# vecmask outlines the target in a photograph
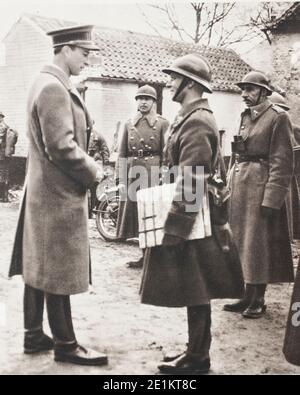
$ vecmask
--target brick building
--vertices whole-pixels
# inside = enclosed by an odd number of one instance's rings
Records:
[[[100,56],[94,58],[92,66],[84,72],[80,79],[85,87],[84,92],[85,100],[93,118],[97,129],[102,132],[111,147],[117,130],[122,130],[122,125],[136,110],[135,93],[139,85],[148,83],[156,87],[159,94],[158,109],[166,118],[173,121],[178,106],[172,103],[165,88],[167,76],[159,70],[167,66],[177,57],[190,52],[198,52],[208,57],[213,69],[213,87],[214,93],[210,98],[210,102],[216,116],[219,128],[224,131],[223,142],[224,153],[229,155],[232,136],[236,131],[238,119],[241,109],[239,90],[235,85],[251,68],[234,51],[217,48],[207,48],[150,35],[100,27],[95,27],[94,38],[100,48]],[[6,115],[6,122],[20,132],[20,139],[16,148],[16,156],[26,156],[26,101],[28,89],[35,75],[52,57],[52,49],[46,32],[77,23],[39,16],[24,14],[16,22],[3,41],[5,49],[5,62],[0,68],[0,80],[2,88],[0,98],[0,108]]]

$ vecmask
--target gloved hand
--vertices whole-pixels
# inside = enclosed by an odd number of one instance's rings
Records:
[[[268,218],[269,218],[278,212],[278,210],[276,209],[264,206],[261,206],[261,213],[263,217]]]
[[[168,234],[164,234],[163,240],[162,241],[162,245],[164,246],[168,246],[177,245],[184,242],[186,240],[182,238],[174,235]]]

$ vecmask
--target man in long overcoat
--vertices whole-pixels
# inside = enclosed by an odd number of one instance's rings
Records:
[[[24,304],[24,317],[25,331],[24,352],[29,354],[54,348],[54,358],[58,361],[89,365],[101,365],[107,363],[107,356],[85,348],[78,344],[73,329],[70,302],[70,295],[82,293],[88,290],[90,257],[88,234],[88,219],[87,188],[103,178],[103,171],[87,153],[91,122],[84,103],[68,77],[78,75],[83,68],[89,65],[89,52],[98,48],[91,40],[91,26],[78,26],[47,33],[53,38],[54,60],[53,65],[45,66],[37,77],[29,93],[28,106],[28,131],[29,145],[28,168],[9,275],[22,274],[25,283]],[[54,342],[43,331],[43,315],[44,299],[46,299],[49,323]]]
[[[183,198],[180,202],[175,199],[168,213],[164,229],[163,245],[146,249],[141,290],[141,303],[170,307],[187,307],[188,325],[188,348],[184,353],[170,362],[165,362],[158,366],[160,371],[166,373],[207,373],[210,367],[209,353],[211,340],[211,318],[210,299],[225,298],[243,294],[243,278],[237,251],[229,241],[229,251],[225,254],[216,236],[216,227],[212,222],[212,236],[202,239],[188,240],[200,207],[192,212],[188,210],[188,205],[192,203]],[[178,196],[187,196],[186,192],[191,190],[199,196],[200,191],[196,191],[196,185],[200,183],[201,175],[197,170],[204,168],[205,178],[213,174],[219,157],[219,134],[212,111],[207,100],[201,96],[204,92],[213,93],[210,86],[211,68],[207,61],[198,54],[189,54],[175,60],[171,67],[162,71],[170,75],[169,85],[173,101],[179,102],[181,106],[179,113],[172,125],[164,151],[164,164],[172,171],[179,168],[187,173],[192,182],[188,182],[178,175],[175,179]]]
[[[169,126],[169,122],[156,112],[157,93],[155,89],[147,84],[139,88],[135,97],[138,107],[138,111],[135,117],[126,122],[121,141],[119,146],[116,176],[121,195],[126,185],[128,192],[130,190],[130,186],[137,181],[140,176],[133,173],[134,168],[142,167],[147,173],[141,183],[142,186],[149,187],[155,185],[155,177],[150,176],[161,166],[162,160],[162,155],[164,144],[164,135]],[[120,208],[118,213],[117,230],[117,236],[122,239],[134,238],[138,237],[138,218],[136,197],[135,192],[131,190],[133,194],[124,196],[120,203]],[[128,267],[135,268],[142,267],[143,256],[137,261],[128,262]],[[157,183],[159,178],[157,173]]]
[[[230,174],[230,184],[231,192],[229,212],[230,223],[235,241],[239,250],[246,287],[244,297],[236,303],[223,306],[226,311],[241,312],[245,318],[260,318],[264,313],[266,309],[264,298],[267,283],[293,282],[293,266],[286,211],[285,199],[289,190],[293,172],[292,126],[288,114],[280,107],[272,104],[267,98],[272,92],[268,80],[264,74],[253,70],[245,76],[242,82],[236,84],[242,89],[242,96],[247,108],[242,114],[239,133],[233,145],[235,162]]]

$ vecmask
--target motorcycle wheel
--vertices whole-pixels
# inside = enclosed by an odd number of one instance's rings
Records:
[[[117,233],[117,220],[119,204],[118,198],[116,195],[112,195],[105,198],[100,201],[97,208],[96,213],[96,225],[98,230],[100,234],[105,240],[110,241],[114,241],[118,240]]]

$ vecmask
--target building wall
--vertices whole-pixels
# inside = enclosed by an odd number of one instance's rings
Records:
[[[49,38],[44,36],[27,22],[26,18],[22,18],[12,29],[10,33],[5,40],[5,65],[0,67],[0,83],[2,88],[0,98],[0,108],[6,115],[5,120],[9,126],[16,129],[19,133],[19,139],[16,148],[16,156],[27,156],[26,123],[26,105],[28,90],[34,77],[41,68],[44,63],[48,63],[52,56],[51,46],[49,44]]]
[[[299,100],[300,88],[299,78],[300,72],[300,65],[293,67],[291,63],[292,57],[295,56],[295,51],[300,48],[300,28],[299,23],[291,23],[281,30],[273,33],[272,40],[272,44],[265,42],[255,47],[252,51],[241,57],[254,68],[265,72],[271,79],[272,83],[276,85],[285,91],[287,95],[288,102],[291,108],[290,113],[293,122],[300,124],[300,98]]]
[[[242,59],[250,65],[254,70],[258,70],[263,72],[269,75],[273,74],[274,70],[272,63],[273,52],[273,48],[266,40],[260,43],[259,43],[253,48],[246,53],[241,54]]]
[[[273,42],[273,56],[272,61],[275,72],[274,72],[272,80],[286,91],[289,104],[291,108],[289,112],[294,123],[300,124],[300,85],[299,81],[300,71],[300,64],[294,67],[291,62],[292,57],[294,54],[296,47],[300,45],[300,26],[296,32],[291,25],[291,30],[289,29],[285,32],[274,35]]]
[[[138,87],[137,83],[132,83],[116,81],[96,81],[98,82],[87,81],[85,84],[88,88],[86,92],[85,99],[88,109],[95,122],[95,127],[105,138],[110,149],[111,149],[114,144],[114,136],[116,133],[120,136],[126,121],[136,113],[136,102],[134,98]]]

